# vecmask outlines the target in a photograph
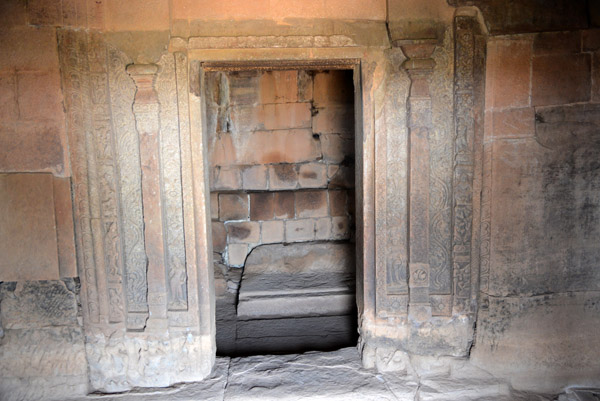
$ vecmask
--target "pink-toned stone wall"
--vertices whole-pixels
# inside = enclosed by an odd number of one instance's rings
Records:
[[[53,17],[50,9],[41,9],[36,1],[7,0],[0,3],[0,132],[0,255],[0,348],[0,398],[8,400],[26,399],[59,398],[67,394],[84,394],[88,388],[87,366],[79,307],[79,285],[75,254],[74,231],[71,196],[70,161],[68,155],[64,106],[59,65],[56,28],[49,23]]]
[[[260,244],[349,239],[351,235],[354,177],[354,131],[352,70],[311,72],[294,70],[282,71],[211,72],[206,75],[207,91],[208,140],[211,170],[210,175],[213,240],[213,250],[222,256],[224,263],[232,267],[242,267],[248,253]]]
[[[599,76],[598,57],[600,30],[587,30],[518,35],[490,38],[488,43],[485,112],[484,185],[482,211],[482,242],[481,295],[476,345],[472,354],[474,360],[494,372],[510,377],[517,387],[535,387],[542,391],[557,391],[565,385],[591,383],[600,376],[599,331],[600,250],[597,245],[600,234],[600,174],[598,167],[600,152],[600,106],[595,88]]]
[[[51,172],[60,176],[69,176],[64,112],[58,61],[56,33],[54,28],[30,26],[24,2],[14,0],[2,3],[0,11],[0,52],[3,56],[0,62],[0,150],[0,172]]]
[[[237,0],[224,2],[216,0],[133,0],[129,1],[113,0],[32,0],[27,2],[18,0],[11,0],[6,2],[11,11],[16,8],[27,9],[28,15],[24,17],[31,25],[48,26],[61,26],[110,31],[162,31],[169,30],[173,22],[249,20],[261,20],[280,21],[288,19],[326,19],[386,21],[386,0],[307,0],[300,2],[293,0],[257,0],[250,3]]]
[[[306,0],[301,2],[286,0],[257,0],[250,3],[238,0],[223,2],[212,0],[174,0],[172,4],[172,19],[177,20],[238,20],[242,19],[253,20],[269,19],[280,20],[288,18],[327,19],[376,20],[386,20],[386,2],[382,0]]]
[[[34,1],[27,8],[25,2],[12,0],[0,4],[0,52],[3,56],[0,62],[0,166],[2,189],[0,241],[4,257],[0,269],[0,280],[45,280],[77,276],[74,253],[72,213],[69,178],[59,179],[70,175],[64,108],[59,69],[56,33],[55,27],[35,26],[41,18]]]

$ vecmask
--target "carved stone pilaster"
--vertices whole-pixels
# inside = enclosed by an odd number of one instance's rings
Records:
[[[430,149],[429,136],[432,129],[432,107],[430,91],[430,81],[435,63],[432,57],[435,44],[406,44],[401,47],[407,59],[402,65],[409,75],[411,82],[408,103],[408,122],[409,134],[408,193],[409,205],[408,209],[409,231],[408,245],[409,251],[409,294],[408,307],[409,317],[417,321],[427,321],[432,315],[430,296],[429,233],[430,220],[429,213],[430,167]]]
[[[149,317],[145,327],[146,331],[167,329],[167,293],[165,267],[165,248],[163,216],[163,203],[161,185],[160,162],[160,122],[159,118],[160,108],[157,93],[154,86],[159,66],[153,64],[141,65],[132,64],[127,67],[127,71],[135,83],[136,87],[133,109],[140,146],[140,159],[142,175],[142,199],[144,215],[144,233],[147,262],[148,301]]]
[[[478,279],[478,253],[473,251],[480,234],[474,228],[481,214],[484,226],[486,219],[479,211],[479,202],[474,202],[475,192],[477,201],[481,190],[481,173],[483,112],[482,110],[484,86],[483,80],[485,43],[476,16],[457,15],[454,22],[455,38],[454,116],[455,122],[453,189],[452,253],[453,269],[453,314],[474,313],[476,302],[476,287]],[[487,263],[484,255],[482,255],[483,263]],[[475,174],[477,165],[480,173]],[[484,203],[488,200],[484,193]]]

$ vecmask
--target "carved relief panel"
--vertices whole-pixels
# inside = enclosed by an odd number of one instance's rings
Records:
[[[477,250],[478,232],[471,227],[478,222],[478,197],[473,197],[480,189],[481,156],[480,147],[482,111],[483,78],[485,40],[474,15],[456,15],[454,23],[439,40],[403,41],[387,55],[391,65],[380,119],[382,128],[377,136],[377,220],[376,317],[381,325],[390,325],[396,319],[409,318],[417,323],[437,318],[474,313],[479,260]],[[396,117],[393,123],[388,121],[388,114]],[[406,118],[397,116],[404,110]]]
[[[102,34],[59,30],[61,72],[65,95],[73,176],[77,252],[82,288],[82,303],[92,386],[106,391],[118,391],[136,386],[161,385],[192,379],[199,380],[210,371],[214,357],[214,344],[204,335],[212,329],[200,327],[200,314],[197,296],[189,296],[198,292],[194,223],[196,211],[191,206],[191,191],[184,188],[184,182],[191,182],[190,139],[180,137],[189,133],[180,117],[179,105],[185,102],[188,95],[187,60],[166,53],[155,64],[135,65],[127,54],[107,42]],[[152,353],[137,354],[138,347],[154,349]],[[116,371],[110,361],[116,358],[123,360]],[[170,366],[148,373],[147,366]]]

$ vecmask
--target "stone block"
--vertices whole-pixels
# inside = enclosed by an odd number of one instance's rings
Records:
[[[39,25],[58,26],[62,25],[62,18],[61,1],[35,0],[31,0],[27,2],[27,7],[29,24],[34,25]]]
[[[207,20],[238,19],[263,19],[265,15],[266,10],[269,10],[269,0],[259,0],[250,3],[240,0],[234,0],[224,3],[209,1],[205,0],[199,1],[193,0],[174,0],[172,7],[172,19],[191,19]]]
[[[242,168],[242,185],[244,190],[265,190],[268,188],[267,171],[267,167],[263,165],[256,166],[250,166]]]
[[[356,196],[355,191],[349,191],[347,192],[348,198],[348,202],[347,204],[348,208],[348,212],[350,216],[354,216],[356,215],[355,210],[356,212]]]
[[[328,191],[329,201],[329,212],[331,216],[347,216],[348,212],[348,206],[347,208],[348,200],[348,195],[346,191],[342,190],[332,190]]]
[[[334,134],[320,134],[321,149],[323,157],[323,161],[330,163],[334,163],[338,164],[343,162],[345,158],[355,153],[355,143],[353,138],[346,135]]]
[[[328,170],[329,188],[354,188],[355,184],[354,167],[353,165],[329,165]]]
[[[59,376],[33,377],[24,378],[18,377],[0,377],[0,393],[9,395],[2,400],[5,401],[36,400],[47,399],[63,399],[64,395],[68,394],[73,397],[85,397],[89,390],[89,381],[87,375],[79,375],[67,376],[57,375]]]
[[[530,78],[532,51],[532,43],[530,39],[496,39],[488,41],[486,75],[486,109],[517,107],[529,106],[530,90]]]
[[[87,17],[86,6],[85,1],[81,0],[62,0],[62,8],[63,26],[78,27],[83,28],[87,28]]]
[[[298,70],[285,70],[279,71],[275,71],[265,71],[260,77],[260,100],[262,104],[279,103],[293,103],[297,102],[298,88]]]
[[[13,26],[23,26],[27,24],[27,15],[26,4],[19,0],[7,0],[0,2],[0,26],[5,28]]]
[[[597,334],[600,330],[600,298],[597,292],[569,292],[533,297],[522,296],[489,298],[489,310],[479,314],[476,344],[471,354],[471,358],[475,365],[484,369],[498,377],[509,377],[514,387],[547,394],[561,392],[574,381],[596,383],[600,373],[598,362],[600,338]]]
[[[0,174],[0,256],[0,281],[47,280],[54,280],[59,279],[58,252],[55,212],[53,194],[53,177],[49,174]]]
[[[364,1],[356,0],[330,0],[324,3],[323,18],[339,19],[362,20],[367,20],[380,21],[385,20],[387,13],[386,3],[380,0],[368,0]]]
[[[256,132],[251,135],[251,139],[238,154],[243,154],[244,161],[257,164],[280,163],[297,163],[315,160],[321,156],[318,146],[318,142],[314,139],[310,130],[301,130],[269,131],[262,131]]]
[[[0,59],[0,70],[37,71],[54,71],[58,79],[59,69],[56,35],[54,27],[19,27],[3,30],[0,36],[0,53],[2,56]]]
[[[571,53],[578,53],[581,51],[582,41],[582,31],[570,31],[568,32],[543,32],[536,35],[533,44],[533,54],[536,55],[560,54]]]
[[[591,93],[591,99],[594,103],[600,101],[600,52],[596,52],[592,54],[592,60]]]
[[[279,104],[267,104],[254,107],[240,106],[235,106],[231,107],[231,121],[235,132],[253,131],[262,130],[283,130],[299,128],[311,128],[311,107],[310,103],[281,103]]]
[[[269,188],[272,190],[278,190],[295,189],[298,185],[298,179],[297,166],[293,164],[280,164],[276,165],[269,165]]]
[[[490,132],[485,134],[497,138],[508,138],[531,137],[535,136],[535,114],[533,108],[526,108],[511,109],[492,111],[487,111],[485,116],[486,120],[486,128]]]
[[[87,4],[87,26],[89,29],[104,30],[105,28],[105,3],[94,0],[85,0]]]
[[[314,230],[314,219],[300,219],[298,220],[289,220],[285,222],[285,231],[286,241],[289,242],[308,241],[313,240],[315,235]]]
[[[170,29],[169,4],[168,0],[129,0],[125,2],[117,1],[110,1],[106,3],[106,29],[112,31],[164,31]]]
[[[354,274],[356,264],[354,244],[328,241],[324,242],[297,244],[285,244],[263,245],[256,247],[249,256],[243,280],[247,274],[260,274],[282,273],[300,276],[305,273],[329,273]],[[281,287],[285,286],[286,282],[280,282]]]
[[[600,29],[591,29],[582,31],[582,51],[593,51],[600,50]]]
[[[532,80],[532,105],[536,106],[555,105],[587,101],[590,99],[591,76],[591,58],[589,54],[566,54],[564,55],[551,55],[534,57],[533,61]]]
[[[0,313],[3,328],[11,330],[18,329],[33,329],[48,326],[58,326],[77,325],[77,300],[74,285],[69,289],[63,281],[33,281],[19,282],[13,287],[6,283],[0,285],[0,297],[2,307]]]
[[[228,239],[228,243],[232,244],[235,243],[241,243],[256,244],[260,242],[260,224],[257,222],[227,222],[225,225],[227,231]]]
[[[319,1],[311,0],[300,2],[256,0],[250,3],[240,0],[231,0],[225,3],[204,0],[200,1],[184,0],[174,0],[172,7],[172,18],[175,19],[208,21],[213,20],[270,20],[281,21],[287,18],[369,20],[385,21],[386,9],[385,2],[380,0],[331,0],[326,3]]]
[[[221,221],[234,220],[241,220],[248,219],[248,195],[244,193],[239,193],[237,194],[219,194],[219,218]]]
[[[299,191],[295,193],[296,213],[296,217],[300,218],[309,217],[324,217],[328,215],[327,191],[323,190],[311,190],[309,191]]]
[[[596,188],[600,185],[600,175],[590,173],[592,166],[597,165],[597,151],[600,140],[597,121],[600,108],[596,105],[574,105],[538,109],[537,137],[516,142],[500,141],[492,146],[493,156],[491,190],[495,198],[490,208],[491,216],[490,276],[488,294],[495,296],[517,296],[576,291],[598,291],[600,287],[600,272],[593,261],[600,260],[600,253],[595,240],[600,233],[600,211]]]
[[[316,219],[315,224],[315,240],[325,240],[331,238],[331,218],[327,217],[323,217],[325,218],[320,218]]]
[[[210,188],[211,191],[218,190],[238,190],[242,187],[241,170],[237,167],[227,167],[216,167],[212,170]]]
[[[217,299],[223,297],[227,295],[227,281],[223,271],[227,271],[227,267],[221,263],[215,262],[213,263],[214,281],[215,296]]]
[[[243,106],[256,106],[260,101],[260,94],[258,89],[260,85],[260,81],[262,73],[258,71],[239,71],[234,74],[212,73],[217,74],[216,78],[220,84],[215,87],[215,101],[222,105],[228,100],[230,105]],[[229,90],[228,98],[226,98],[227,94],[223,94],[219,89],[223,82],[227,82]]]
[[[5,172],[52,172],[58,175],[64,175],[64,156],[65,130],[64,123],[48,121],[44,122],[25,122],[14,124],[0,124],[0,149],[10,149],[10,151],[0,152],[0,171]]]
[[[242,267],[246,259],[247,254],[248,250],[248,245],[244,243],[235,243],[227,245],[227,260],[229,266],[238,267]]]
[[[322,188],[326,187],[328,183],[327,172],[327,165],[320,163],[307,163],[299,166],[299,184],[301,188]]]
[[[354,134],[354,113],[353,108],[347,105],[339,105],[328,105],[317,109],[312,121],[312,126],[313,132],[321,134],[334,133],[338,133],[352,135]]]
[[[211,161],[212,165],[231,166],[238,164],[253,165],[259,165],[273,163],[297,163],[316,160],[322,156],[318,146],[318,141],[314,139],[310,129],[294,129],[292,130],[264,131],[244,132],[236,134],[228,133],[222,133],[214,141],[214,145],[211,149],[212,156]]]
[[[294,218],[295,214],[295,196],[293,192],[284,191],[286,192],[278,192],[274,193],[274,210],[275,218],[279,219],[283,219]]]
[[[58,250],[59,272],[61,278],[69,278],[78,277],[75,244],[72,198],[71,197],[71,182],[69,178],[60,178],[54,177],[53,181],[54,193],[54,201],[56,224],[56,230]]]
[[[332,71],[319,72],[314,75],[314,105],[318,108],[331,104],[342,104],[353,105],[354,97],[353,70],[330,70]]]
[[[18,377],[23,379],[37,377],[76,376],[81,375],[86,376],[87,366],[83,332],[80,327],[64,326],[60,327],[49,327],[33,329],[13,330],[7,330],[2,342],[2,353],[0,353],[0,377],[4,378],[11,377]]]
[[[213,251],[220,253],[224,251],[227,245],[227,232],[224,223],[216,221],[211,222],[212,232]]]
[[[271,243],[284,242],[284,221],[272,220],[274,221],[265,221],[261,223],[261,243],[266,244]]]
[[[570,105],[540,108],[536,109],[536,139],[540,145],[558,151],[563,151],[577,149],[587,149],[595,151],[600,141],[600,104],[577,104],[575,105]],[[577,156],[581,158],[578,162],[585,163],[589,160],[593,160],[592,154],[585,153]],[[593,179],[598,178],[595,176],[589,176]]]
[[[0,120],[4,122],[19,120],[19,113],[17,104],[16,85],[16,76],[12,73],[2,73],[0,76]]]
[[[250,194],[250,216],[251,220],[269,220],[273,219],[274,213],[274,198],[272,192],[265,192],[261,193],[254,193]]]
[[[232,136],[227,125],[227,116],[224,116],[224,112],[222,107],[213,106],[209,104],[206,107],[206,127],[209,162],[211,166],[222,165],[231,165],[230,160],[235,160],[235,155],[230,154],[235,151],[235,149]]]
[[[505,0],[450,0],[453,5],[462,5],[476,6],[480,8],[491,35],[503,35],[535,32],[558,31],[564,31],[584,28],[589,26],[587,3],[583,2],[575,2],[568,0],[547,0],[543,2],[531,1],[506,2]]]
[[[350,238],[350,228],[349,221],[348,217],[344,216],[337,216],[332,218],[332,238],[337,239],[346,239]]]
[[[215,192],[211,192],[210,195],[210,201],[211,219],[214,220],[218,220],[219,218],[219,201],[218,203],[219,194]]]
[[[309,101],[313,100],[313,76],[308,72],[304,70],[300,70],[298,73],[298,101],[302,102]]]

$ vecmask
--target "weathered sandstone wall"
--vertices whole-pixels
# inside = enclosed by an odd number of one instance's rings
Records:
[[[484,193],[482,213],[483,227],[481,293],[476,344],[472,354],[473,360],[495,373],[511,376],[518,387],[535,387],[544,391],[555,391],[569,384],[596,383],[599,376],[600,286],[600,169],[600,109],[597,85],[599,70],[597,65],[600,34],[596,29],[491,37],[487,47]]]

